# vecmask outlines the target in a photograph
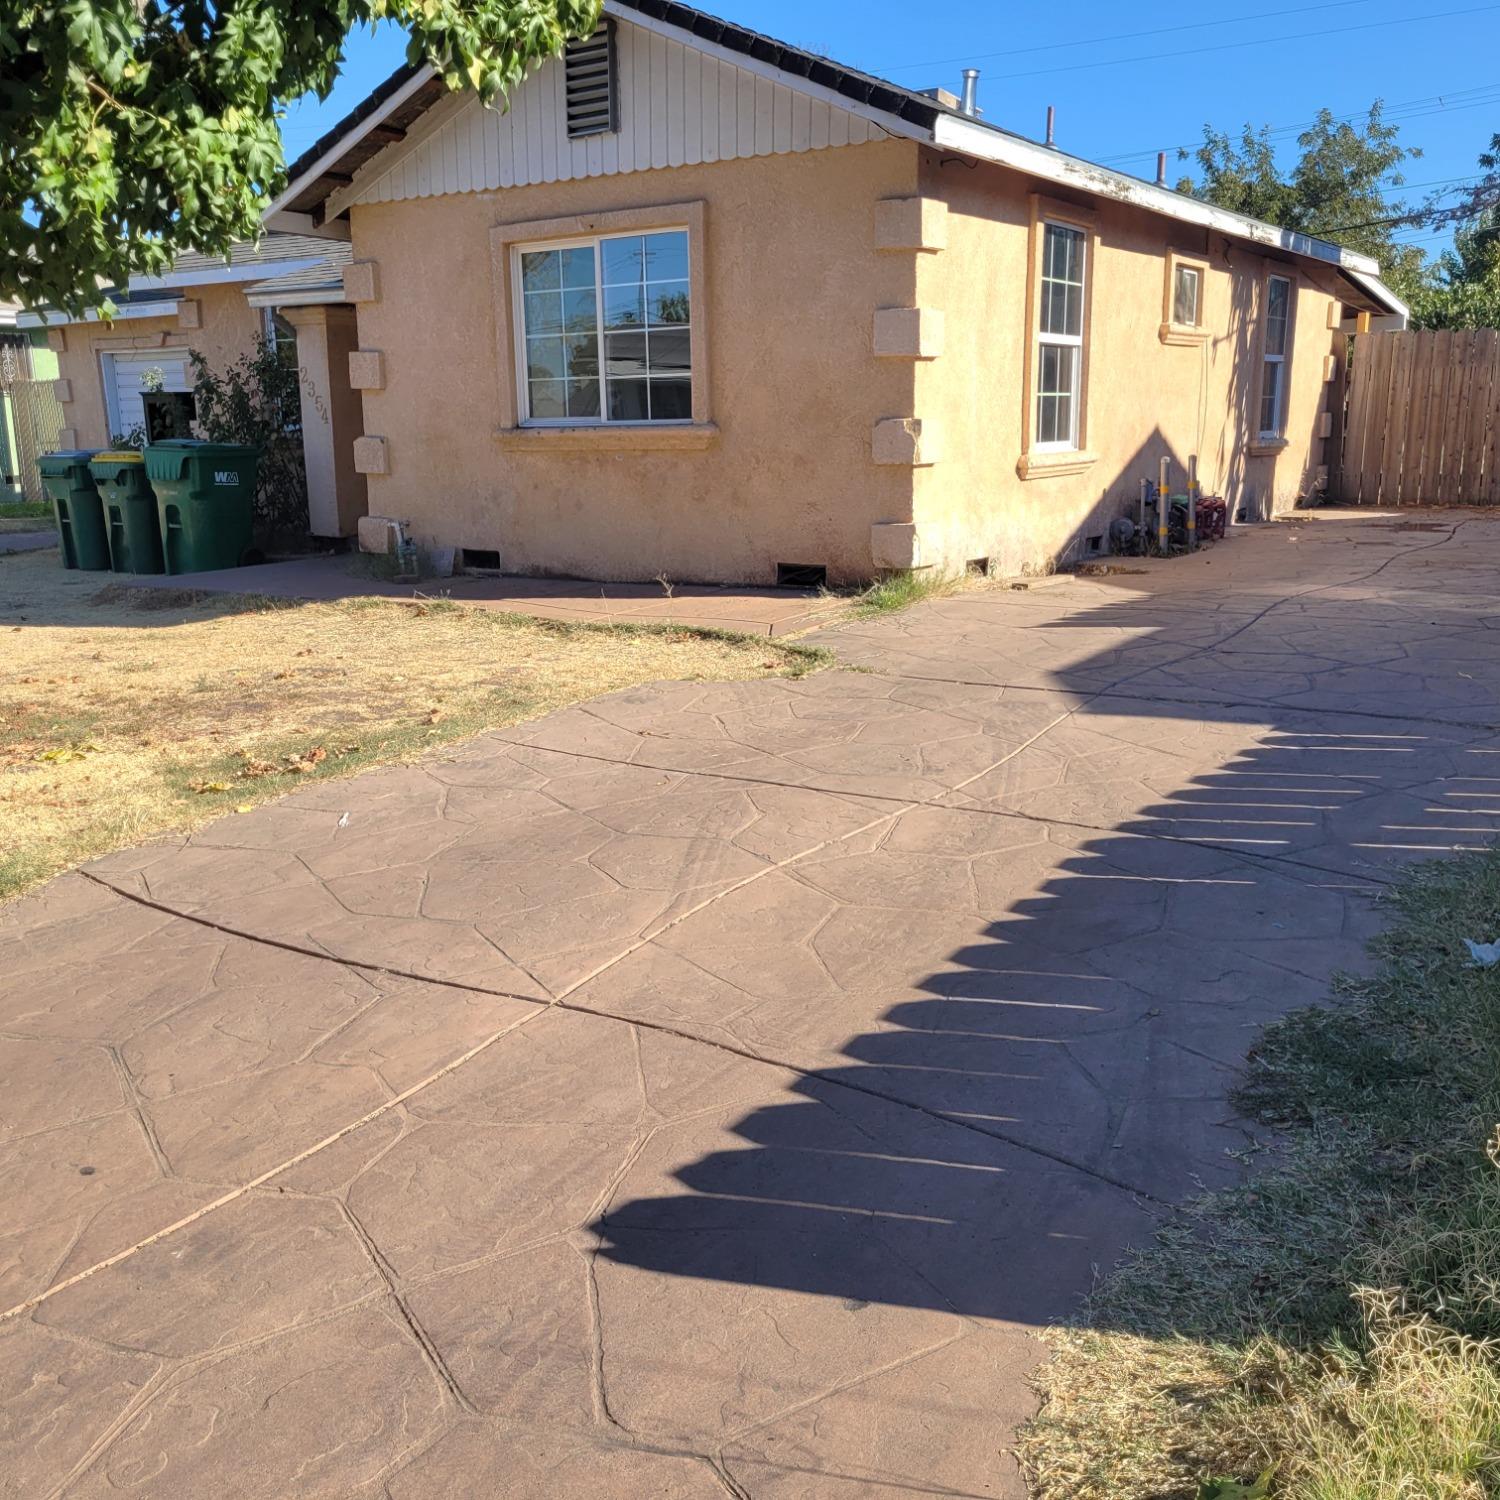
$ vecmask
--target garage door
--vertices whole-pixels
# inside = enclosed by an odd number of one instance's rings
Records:
[[[180,392],[192,390],[188,349],[158,349],[139,353],[105,353],[103,374],[111,436],[123,436],[134,427],[144,425],[143,378],[149,372],[160,370],[163,376],[159,389]]]

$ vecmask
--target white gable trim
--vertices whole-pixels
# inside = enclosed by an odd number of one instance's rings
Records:
[[[452,95],[436,106],[406,140],[381,152],[328,200],[327,215],[334,218],[351,206],[620,174],[733,159],[804,152],[885,139],[894,123],[833,93],[693,39],[681,40],[661,29],[622,18],[616,29],[619,130],[575,140],[566,135],[564,66],[555,58],[541,65],[514,94],[508,110],[486,109],[473,94]]]
[[[1064,154],[1056,150],[960,117],[939,115],[933,131],[934,145],[1013,168],[1048,181],[1137,206],[1149,211],[1356,272],[1378,277],[1379,265],[1373,259],[1313,237],[1285,230],[1151,183]]]
[[[281,215],[286,204],[296,198],[305,187],[327,171],[333,169],[346,151],[361,140],[410,99],[415,93],[435,76],[435,70],[429,65],[423,65],[413,76],[365,119],[338,138],[330,148],[319,156],[309,168],[288,184],[264,211],[262,218],[268,222],[273,215]],[[323,232],[317,227],[307,231],[300,230],[300,223],[298,232]],[[304,215],[290,216],[300,221],[308,218]],[[269,226],[290,228],[289,224]]]

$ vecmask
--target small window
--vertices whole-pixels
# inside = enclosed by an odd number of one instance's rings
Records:
[[[1080,229],[1046,221],[1042,249],[1038,329],[1035,435],[1034,446],[1039,449],[1064,450],[1078,448],[1082,388],[1086,236]]]
[[[532,425],[687,422],[692,419],[691,302],[688,234],[685,229],[604,237],[552,246],[522,247],[516,251],[522,420]]]
[[[1178,262],[1175,267],[1173,290],[1172,322],[1183,327],[1198,327],[1200,320],[1201,292],[1202,277],[1200,268]]]
[[[1286,366],[1290,336],[1291,282],[1286,277],[1272,276],[1267,279],[1260,417],[1260,437],[1275,441],[1282,436],[1285,414],[1286,390]]]

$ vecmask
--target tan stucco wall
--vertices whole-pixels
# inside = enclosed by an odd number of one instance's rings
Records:
[[[1180,490],[1189,454],[1198,456],[1203,489],[1264,515],[1310,493],[1319,463],[1330,295],[1292,263],[1274,263],[1297,287],[1285,451],[1253,455],[1260,374],[1260,298],[1268,257],[1110,200],[1094,200],[1087,448],[1096,458],[1081,472],[1021,478],[1032,190],[1048,191],[1018,174],[890,141],[848,148],[353,208],[355,258],[376,263],[378,295],[358,307],[360,346],[384,356],[384,386],[363,396],[370,513],[409,522],[419,541],[498,552],[505,569],[609,578],[770,582],[778,562],[822,564],[836,583],[901,564],[915,522],[915,560],[950,569],[984,557],[998,573],[1033,571],[1075,558],[1133,503],[1140,479],[1170,455]],[[705,298],[714,440],[691,451],[636,451],[625,436],[566,447],[501,438],[507,404],[496,331],[497,282],[489,243],[495,226],[701,201],[706,221]],[[1202,343],[1182,347],[1160,339],[1168,250],[1207,260]],[[919,196],[939,212],[887,215],[877,204]],[[942,319],[888,311],[876,334],[876,310],[921,309]]]
[[[379,265],[379,298],[358,307],[361,347],[384,352],[385,388],[364,393],[365,434],[384,438],[387,473],[369,475],[370,512],[410,522],[418,540],[499,552],[504,568],[605,578],[770,581],[778,562],[824,564],[835,581],[869,575],[871,523],[910,520],[911,470],[871,464],[871,428],[880,418],[911,414],[913,372],[908,362],[877,361],[871,353],[874,308],[910,303],[914,270],[909,257],[880,255],[873,248],[874,203],[914,191],[918,158],[909,144],[883,143],[353,209],[354,255]],[[718,440],[697,451],[516,452],[495,437],[501,420],[489,230],[499,224],[701,199],[705,206],[707,326],[712,410]]]
[[[972,167],[923,152],[922,192],[948,204],[946,249],[918,261],[918,304],[944,311],[945,341],[940,358],[917,365],[916,410],[942,414],[943,460],[916,473],[914,509],[925,562],[953,565],[986,557],[995,571],[1014,575],[1087,554],[1087,537],[1105,534],[1112,517],[1132,510],[1141,476],[1156,476],[1162,455],[1174,461],[1174,490],[1183,489],[1188,456],[1197,455],[1203,493],[1217,494],[1259,516],[1290,507],[1312,487],[1323,444],[1315,435],[1326,397],[1323,362],[1331,347],[1327,294],[1294,265],[1111,200],[1073,197],[1093,214],[1092,298],[1087,351],[1087,449],[1097,460],[1082,473],[1020,478],[1025,403],[1024,355],[1029,336],[1028,264],[1033,191],[1056,202],[1058,190],[986,164]],[[1297,287],[1285,450],[1276,456],[1253,456],[1249,450],[1258,433],[1261,285],[1268,266]],[[1161,337],[1168,250],[1208,262],[1202,322],[1210,337],[1198,345],[1166,344]]]
[[[105,446],[111,437],[106,412],[101,353],[183,347],[201,352],[217,372],[251,350],[262,327],[261,313],[247,304],[242,288],[232,284],[187,288],[183,295],[199,304],[201,327],[182,328],[177,317],[123,320],[112,324],[92,323],[70,324],[64,330],[65,347],[59,354],[59,376],[69,382],[71,398],[63,407],[67,427],[75,432],[77,445],[96,448]]]

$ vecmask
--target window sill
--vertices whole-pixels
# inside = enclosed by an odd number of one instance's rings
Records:
[[[715,423],[697,423],[677,425],[627,424],[620,423],[573,426],[522,426],[497,429],[496,436],[502,448],[512,452],[565,453],[674,451],[696,451],[705,449],[717,443],[721,431]]]
[[[1016,467],[1019,477],[1024,480],[1073,475],[1085,472],[1097,461],[1097,455],[1086,451],[1045,451],[1025,454],[1019,460]]]
[[[1275,438],[1262,437],[1249,441],[1248,452],[1251,456],[1278,456],[1288,448],[1289,444],[1285,438]]]
[[[1207,329],[1163,322],[1159,330],[1159,338],[1164,345],[1177,346],[1198,346],[1207,342],[1210,336]]]

